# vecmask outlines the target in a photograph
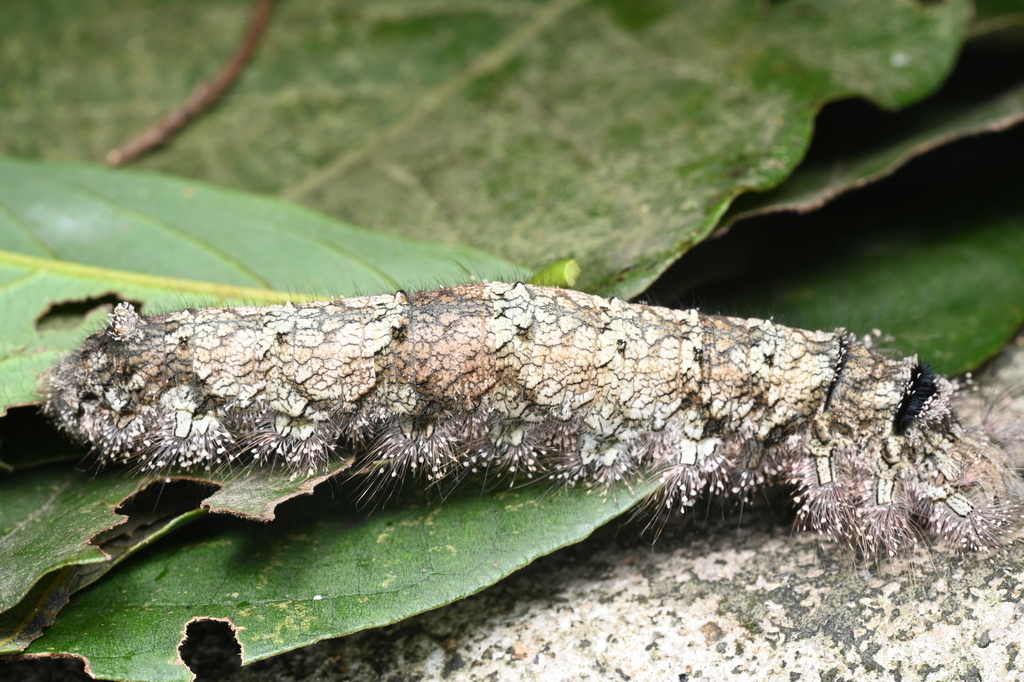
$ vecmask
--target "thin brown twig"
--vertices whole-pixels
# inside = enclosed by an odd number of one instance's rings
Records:
[[[145,131],[107,154],[105,160],[110,166],[120,166],[157,146],[164,144],[179,130],[218,100],[237,78],[254,52],[269,22],[274,0],[257,0],[256,5],[248,31],[240,46],[230,60],[215,77],[205,80],[195,87],[181,107],[171,113]]]

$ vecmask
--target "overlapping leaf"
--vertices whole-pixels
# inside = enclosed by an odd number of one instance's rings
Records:
[[[1024,69],[1012,66],[1019,58],[1019,50],[1003,44],[994,46],[977,38],[968,48],[950,79],[935,96],[897,113],[882,112],[867,102],[851,101],[832,106],[819,117],[814,142],[807,156],[785,183],[767,192],[746,194],[737,199],[722,218],[721,227],[726,229],[737,220],[771,212],[784,211],[805,212],[819,208],[837,196],[876,181],[923,154],[968,137],[1007,130],[1024,121]],[[1024,36],[1024,16],[1023,12],[1018,22]]]
[[[747,225],[716,244],[717,258],[747,261],[744,275],[729,282],[705,287],[695,293],[705,307],[741,316],[770,317],[793,326],[821,329],[844,327],[862,336],[881,330],[877,343],[905,354],[916,353],[942,373],[957,374],[974,369],[997,352],[1024,323],[1024,195],[1019,190],[1023,178],[1018,160],[1024,153],[1024,126],[998,136],[976,140],[965,151],[952,148],[935,153],[911,175],[899,176],[841,199],[812,214],[785,222],[769,219]],[[696,249],[678,264],[681,271],[694,264],[714,267],[710,255]]]
[[[0,478],[0,559],[3,569],[0,589],[0,652],[11,653],[27,644],[24,632],[29,628],[37,637],[39,628],[35,620],[40,612],[52,616],[52,594],[64,594],[91,582],[125,556],[194,517],[194,510],[166,508],[161,513],[147,512],[130,519],[115,513],[114,509],[138,488],[138,482],[118,473],[93,476],[62,465],[49,465]],[[45,575],[52,576],[33,592],[32,587]]]
[[[967,0],[925,3],[884,0],[844,3],[821,0],[771,3],[604,0],[508,0],[490,3],[389,3],[302,0],[281,4],[259,53],[228,100],[162,153],[142,162],[142,166],[292,198],[359,225],[388,233],[477,246],[534,270],[558,259],[575,258],[583,265],[581,288],[631,297],[714,226],[732,198],[745,190],[773,188],[797,165],[809,143],[814,115],[825,101],[862,95],[887,108],[903,107],[937,88],[952,66],[971,12]],[[100,160],[109,149],[177,104],[203,74],[215,71],[245,27],[244,7],[233,2],[149,3],[119,0],[103,4],[17,0],[6,12],[0,40],[19,46],[20,54],[0,86],[0,152]],[[195,50],[180,50],[198,35],[210,36]],[[97,40],[115,49],[94,49]]]

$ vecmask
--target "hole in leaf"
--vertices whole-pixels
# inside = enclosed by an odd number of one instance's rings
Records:
[[[196,682],[210,682],[225,678],[241,668],[241,647],[229,622],[215,619],[203,619],[190,622],[186,629],[186,636],[179,648],[179,656],[195,677]]]
[[[113,510],[128,517],[124,522],[112,526],[96,534],[90,539],[90,543],[98,547],[112,559],[112,563],[79,566],[72,591],[79,589],[97,580],[107,572],[111,566],[142,546],[154,541],[167,532],[171,526],[186,523],[202,515],[195,512],[202,500],[218,489],[218,485],[192,480],[160,480],[131,495]],[[167,573],[166,569],[159,580]]]
[[[66,682],[95,682],[95,678],[87,674],[84,669],[84,661],[77,657],[65,655],[55,655],[48,657],[34,657],[29,659],[15,660],[0,660],[0,679],[7,680],[61,681]]]
[[[8,467],[17,468],[40,465],[57,461],[81,461],[86,458],[87,449],[72,442],[57,430],[42,414],[36,406],[10,407],[6,415],[0,418],[0,471]]]
[[[69,331],[79,327],[98,309],[104,309],[107,313],[112,312],[115,305],[125,300],[122,296],[112,293],[103,296],[74,300],[70,300],[54,303],[36,320],[36,329],[41,332],[54,332]],[[142,302],[129,301],[141,312]]]
[[[217,491],[221,487],[213,483],[187,479],[162,479],[153,482],[125,499],[115,510],[119,514],[130,516],[164,516],[177,514],[198,508],[202,501]]]

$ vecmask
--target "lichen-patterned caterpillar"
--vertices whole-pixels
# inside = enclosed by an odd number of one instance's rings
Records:
[[[1017,489],[1003,451],[958,424],[948,405],[953,386],[913,358],[891,359],[842,332],[803,331],[756,319],[739,319],[654,307],[525,284],[486,283],[419,293],[364,297],[297,305],[191,310],[142,318],[125,302],[110,315],[110,324],[50,370],[44,378],[45,409],[67,433],[93,445],[102,463],[123,462],[142,471],[220,466],[245,461],[305,470],[325,460],[340,441],[362,445],[362,469],[374,476],[443,478],[472,470],[609,484],[632,472],[661,478],[649,503],[662,512],[689,507],[704,490],[744,495],[766,482],[796,483],[800,525],[869,552],[894,552],[917,542],[928,529],[962,550],[1003,545],[1021,525]]]

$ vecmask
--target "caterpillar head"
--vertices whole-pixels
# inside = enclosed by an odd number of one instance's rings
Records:
[[[131,304],[121,302],[109,316],[108,328],[91,335],[82,346],[69,354],[43,375],[41,391],[46,400],[44,410],[64,431],[77,440],[92,443],[108,441],[117,434],[142,429],[141,423],[134,426],[138,412],[135,395],[146,386],[146,380],[140,374],[129,371],[131,354],[131,341],[137,337],[141,326],[145,324]]]
[[[873,361],[887,366],[891,380],[875,383],[873,409],[865,410],[862,396],[847,409],[843,404],[833,405],[828,417],[817,424],[815,433],[829,432],[812,438],[811,458],[797,462],[792,479],[801,486],[799,524],[867,553],[897,554],[922,540],[927,531],[935,534],[957,550],[983,550],[1006,544],[1021,525],[1021,496],[1004,451],[977,431],[962,428],[949,405],[955,386],[912,358],[895,362],[877,356]],[[859,418],[859,429],[836,429]]]

